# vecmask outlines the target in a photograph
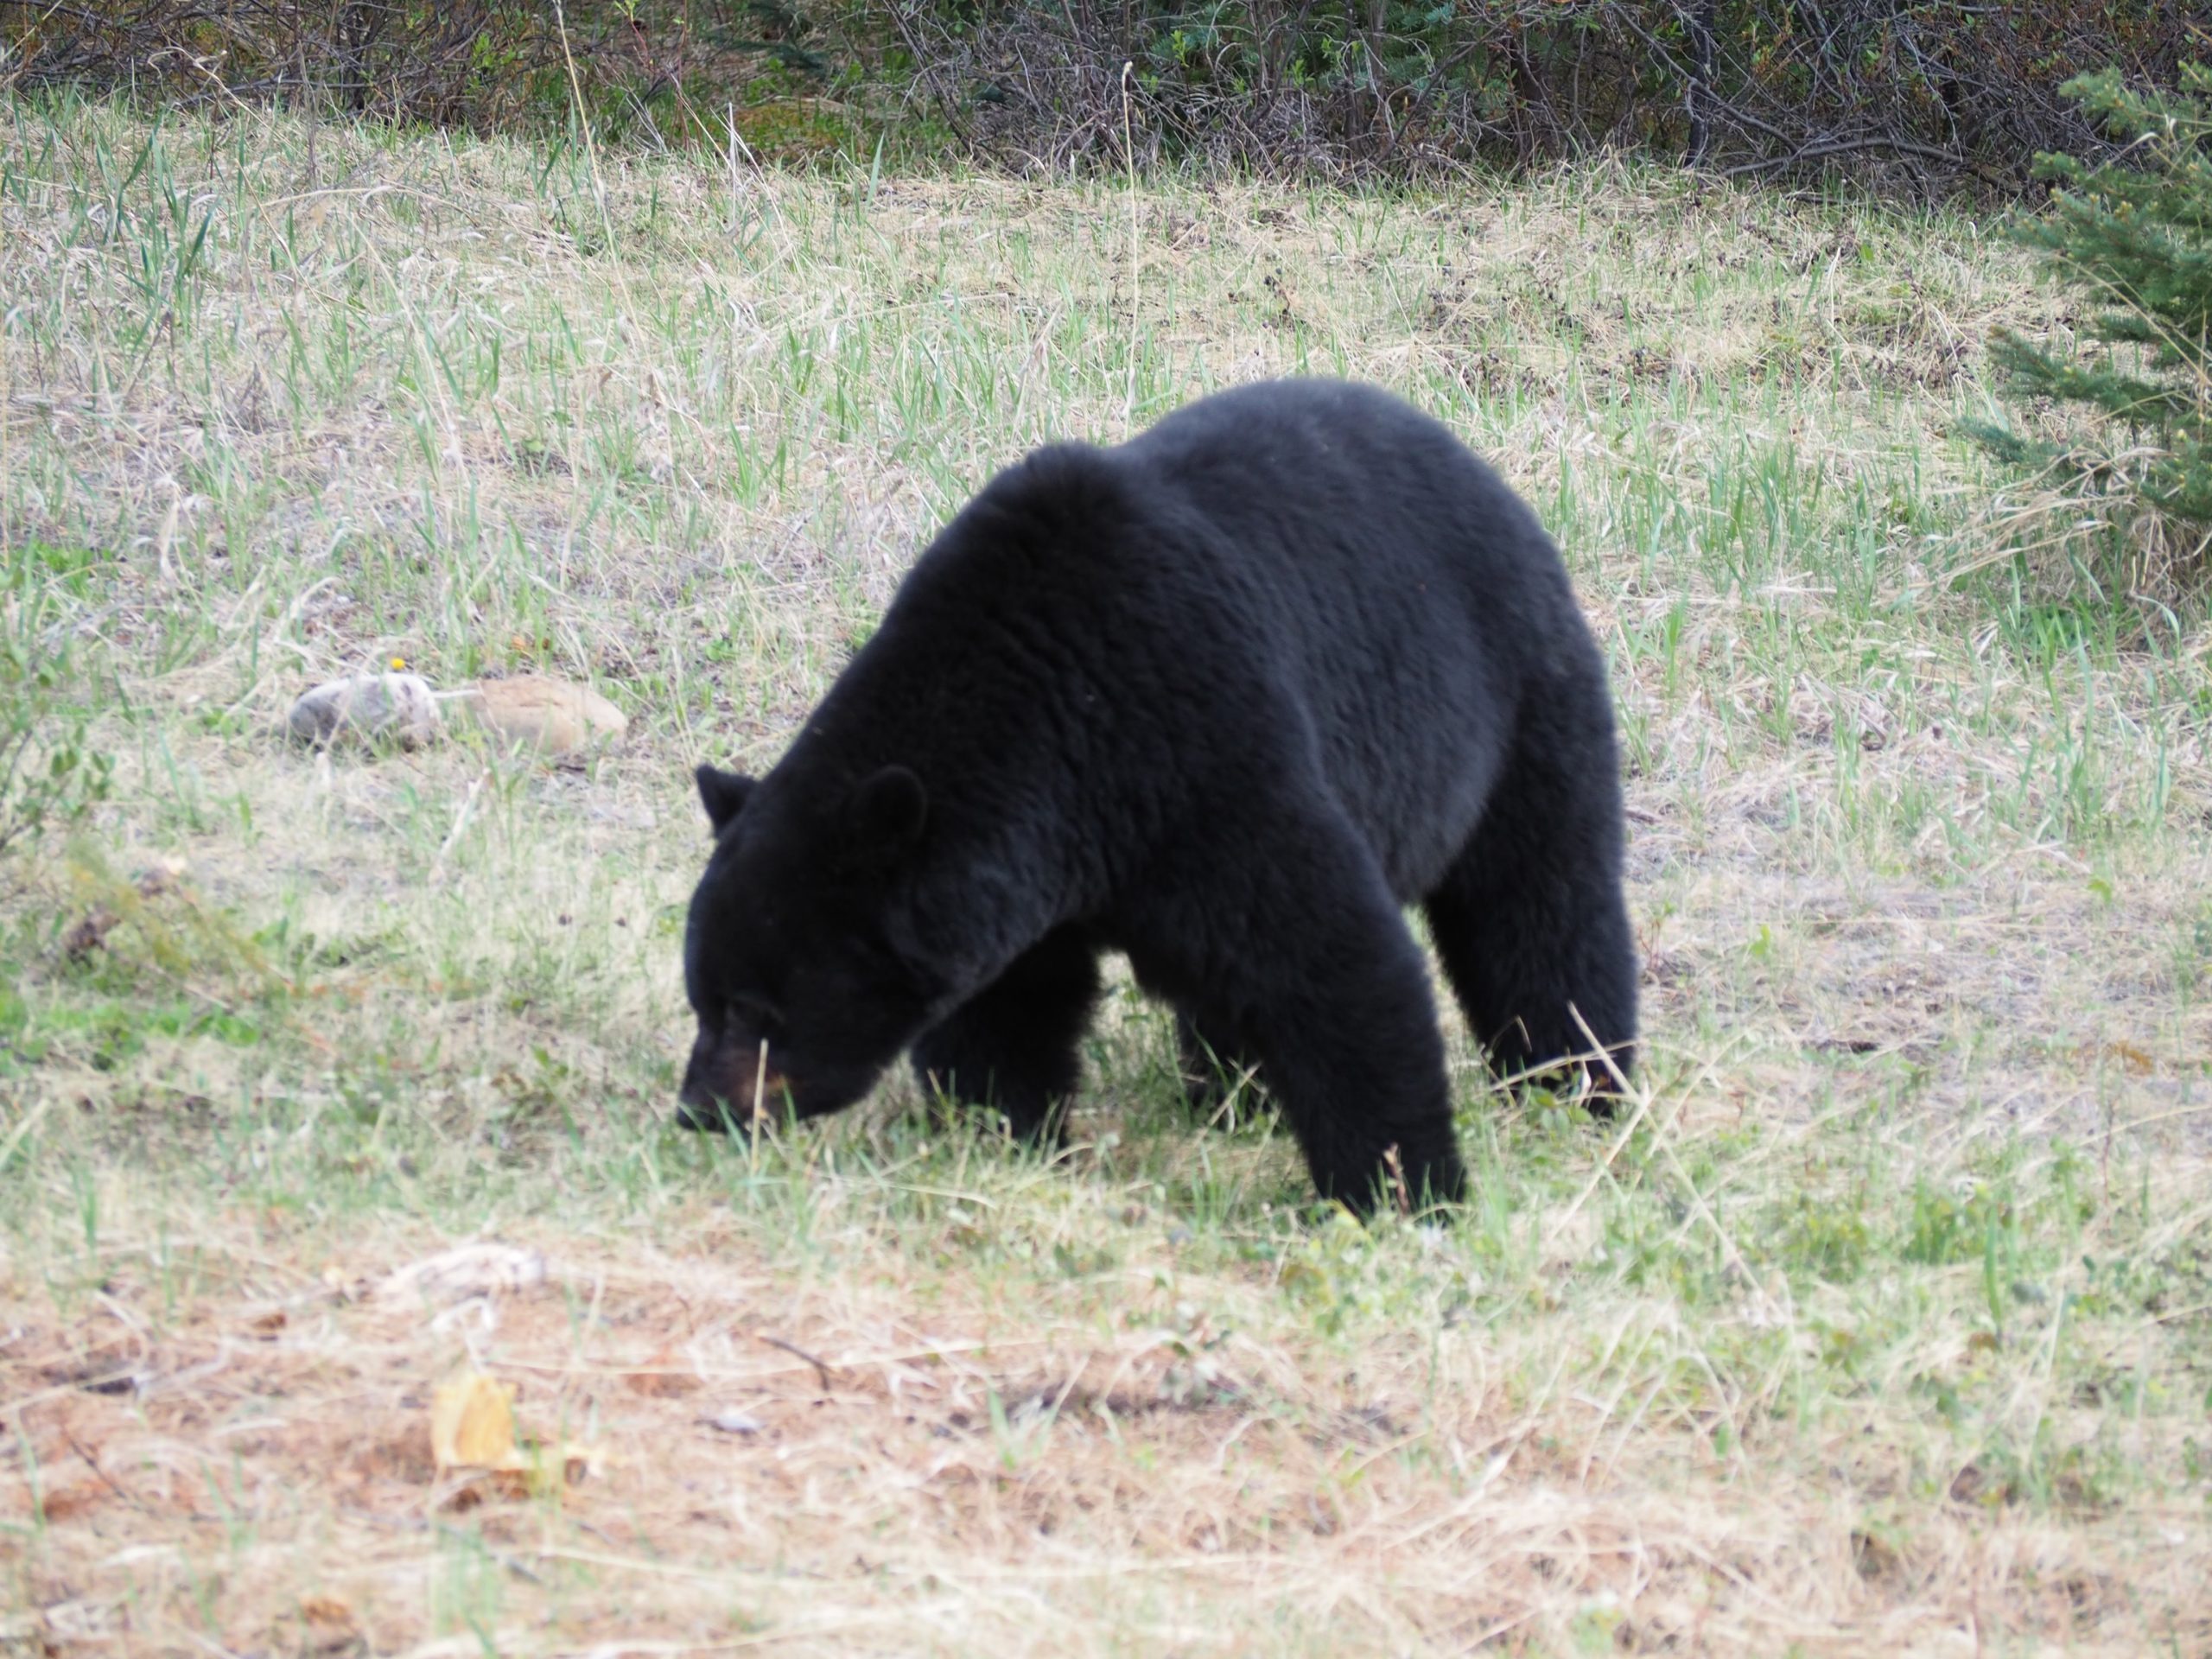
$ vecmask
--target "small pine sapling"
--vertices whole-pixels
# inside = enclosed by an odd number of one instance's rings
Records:
[[[2184,64],[2177,92],[2133,92],[2113,69],[2072,79],[2063,89],[2126,145],[2119,156],[2094,165],[2062,154],[2039,156],[2038,174],[2056,182],[2049,213],[2018,227],[2018,238],[2045,254],[2050,274],[2094,306],[2078,330],[2091,349],[2067,348],[2000,329],[1991,352],[2012,397],[2088,405],[2101,414],[2103,436],[2075,442],[2037,441],[2001,426],[1979,426],[1976,435],[2005,459],[2048,468],[2072,493],[2101,496],[2121,522],[2149,515],[2169,548],[2167,575],[2183,582],[2212,575],[2212,67]]]

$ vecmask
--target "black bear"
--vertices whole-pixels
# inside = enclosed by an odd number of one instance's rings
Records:
[[[1103,950],[1124,952],[1141,986],[1174,1006],[1187,1042],[1256,1071],[1296,1134],[1319,1192],[1363,1211],[1381,1195],[1451,1202],[1464,1187],[1442,1044],[1424,958],[1400,908],[1418,901],[1474,1033],[1509,1071],[1572,1065],[1597,1039],[1624,1071],[1636,1037],[1636,963],[1622,883],[1623,814],[1607,677],[1558,554],[1530,510],[1444,426],[1379,390],[1338,381],[1257,384],[1197,401],[1121,447],[1051,446],[1002,472],[939,534],[781,760],[758,780],[702,766],[697,781],[717,841],[689,912],[684,972],[699,1030],[681,1091],[685,1124],[714,1129],[766,1112],[814,1116],[855,1103],[903,1050],[931,1087],[1001,1111],[1017,1134],[1052,1134],[1074,1085]]]

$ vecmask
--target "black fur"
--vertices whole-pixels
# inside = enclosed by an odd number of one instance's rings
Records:
[[[1116,949],[1225,1067],[1255,1063],[1299,1138],[1320,1192],[1363,1209],[1397,1171],[1414,1198],[1457,1199],[1464,1182],[1427,970],[1400,906],[1420,902],[1471,1026],[1502,1069],[1548,1068],[1588,1049],[1575,1012],[1625,1070],[1636,1033],[1635,960],[1621,884],[1622,815],[1611,703],[1601,660],[1553,546],[1528,507],[1441,425],[1375,389],[1289,380],[1201,400],[1119,448],[1053,446],[999,474],[922,555],[881,622],[774,768],[755,784],[702,768],[702,791],[719,839],[690,910],[685,971],[701,1030],[684,1083],[685,1121],[709,1128],[758,1109],[810,1115],[852,1103],[904,1049],[935,1087],[1001,1110],[1020,1133],[1048,1132],[1077,1081],[1078,1044],[1097,994],[1097,954]]]

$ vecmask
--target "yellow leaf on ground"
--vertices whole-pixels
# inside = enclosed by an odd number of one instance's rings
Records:
[[[435,1460],[441,1471],[454,1468],[499,1468],[511,1465],[515,1455],[512,1387],[472,1369],[435,1390],[433,1402],[431,1430]]]
[[[440,1476],[491,1477],[492,1489],[514,1497],[549,1496],[579,1484],[610,1460],[599,1445],[536,1441],[518,1446],[513,1406],[515,1389],[480,1370],[466,1369],[436,1389],[433,1396],[431,1433],[435,1461]]]

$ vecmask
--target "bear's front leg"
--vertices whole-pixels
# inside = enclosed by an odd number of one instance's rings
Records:
[[[1387,918],[1398,938],[1370,938],[1369,954],[1354,961],[1308,961],[1308,982],[1251,1007],[1245,1027],[1270,1090],[1298,1136],[1319,1193],[1365,1216],[1378,1204],[1417,1211],[1463,1198],[1465,1183],[1435,1010],[1417,948],[1394,912]]]
[[[1061,928],[1046,937],[914,1044],[911,1058],[924,1090],[1002,1114],[1012,1134],[1025,1140],[1053,1137],[1079,1078],[1079,1046],[1100,988],[1096,949],[1076,928]]]
[[[1379,1202],[1416,1209],[1459,1200],[1465,1189],[1438,1019],[1425,962],[1371,855],[1346,823],[1295,820],[1287,813],[1270,819],[1263,835],[1220,842],[1243,854],[1231,868],[1183,872],[1130,906],[1120,927],[1141,982],[1155,983],[1183,1006],[1204,1010],[1206,1031],[1233,1033],[1236,1051],[1257,1059],[1266,1086],[1298,1137],[1319,1192],[1365,1215]]]

